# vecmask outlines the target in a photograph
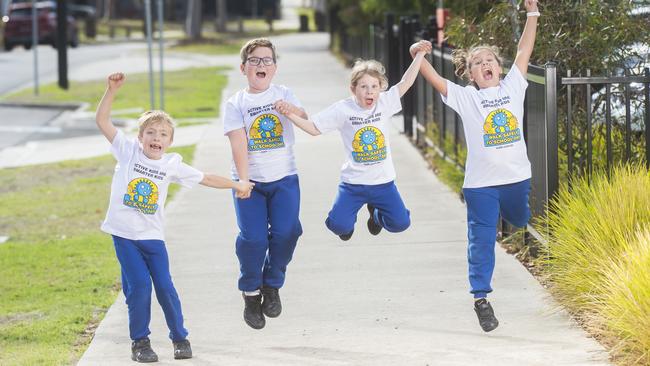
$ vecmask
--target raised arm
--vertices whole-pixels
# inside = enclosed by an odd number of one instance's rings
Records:
[[[426,53],[431,52],[432,47],[430,42],[426,41],[421,41],[417,43],[419,46],[415,56],[412,62],[405,72],[397,86],[399,90],[400,97],[404,95],[414,83],[417,77],[420,66],[424,57]]]
[[[111,144],[117,132],[117,131],[110,118],[110,113],[113,101],[117,90],[121,87],[125,80],[125,75],[122,73],[115,73],[108,76],[107,81],[107,88],[98,106],[96,113],[96,124],[102,133]]]
[[[232,154],[234,162],[240,181],[249,182],[248,161],[247,136],[244,128],[239,129],[228,132],[227,135],[230,141]]]
[[[440,76],[426,58],[420,63],[420,71],[425,79],[442,95],[446,97],[447,95],[447,80]],[[419,42],[412,45],[409,50],[413,58],[416,54],[419,51],[421,46]]]
[[[298,108],[292,104],[283,100],[278,100],[275,104],[275,109],[279,112],[285,115],[297,126],[307,133],[313,136],[321,135],[321,133],[312,121],[307,119],[308,117],[304,110]]]
[[[537,0],[525,0],[525,6],[527,13],[527,18],[523,32],[518,44],[517,54],[514,62],[515,64],[523,75],[527,75],[527,68],[534,46],[536,35],[536,31],[539,14],[537,3]]]

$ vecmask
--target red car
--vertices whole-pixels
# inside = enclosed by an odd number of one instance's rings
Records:
[[[4,33],[4,49],[8,51],[17,45],[22,45],[26,49],[30,49],[32,45],[32,2],[21,2],[12,4],[9,8],[8,15],[8,20],[6,21]],[[56,48],[56,32],[57,28],[56,3],[52,1],[36,2],[39,35],[38,40],[38,44],[49,44]],[[69,15],[68,20],[68,42],[71,47],[77,47],[79,43],[78,28],[73,18]]]

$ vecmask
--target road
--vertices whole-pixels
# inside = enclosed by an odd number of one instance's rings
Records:
[[[33,86],[34,77],[33,73],[33,51],[27,51],[19,46],[10,52],[0,52],[0,90],[0,96],[27,87]],[[70,78],[73,78],[75,70],[82,69],[84,65],[103,60],[115,59],[136,54],[142,54],[147,44],[141,43],[118,43],[120,44],[86,45],[68,49],[69,72]],[[42,45],[38,48],[39,84],[57,81],[58,75],[58,62],[56,50],[50,46]]]
[[[95,126],[93,111],[74,110],[75,107],[66,109],[54,108],[21,108],[17,106],[0,103],[0,150],[10,147],[25,145],[31,141],[60,140],[83,136],[96,135],[98,132]],[[76,49],[69,49],[69,80],[76,81],[102,79],[112,72],[121,71],[128,74],[146,72],[149,64],[146,52],[146,43],[122,43],[107,45],[81,46]],[[0,53],[0,88],[0,97],[5,93],[33,86],[32,63],[32,53],[19,47],[11,52]],[[165,71],[177,70],[192,67],[201,67],[221,65],[233,66],[238,62],[238,55],[209,56],[192,54],[177,54],[168,51],[165,55],[164,65]],[[40,84],[55,82],[57,78],[57,62],[55,49],[48,46],[39,46]],[[158,71],[158,59],[154,63],[154,71]]]

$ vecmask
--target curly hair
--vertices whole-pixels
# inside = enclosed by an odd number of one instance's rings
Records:
[[[165,112],[161,110],[150,110],[142,113],[138,120],[139,128],[139,134],[141,137],[146,128],[151,125],[157,123],[166,123],[170,126],[172,131],[171,138],[173,139],[174,134],[175,124],[171,117]]]
[[[242,64],[245,64],[247,60],[249,54],[251,54],[256,48],[261,47],[266,47],[271,49],[273,61],[276,62],[276,51],[275,47],[269,39],[265,38],[255,38],[257,39],[252,39],[247,42],[242,47],[240,51],[240,55]]]
[[[454,49],[452,52],[452,61],[455,67],[455,74],[462,79],[470,81],[470,63],[473,56],[477,53],[486,50],[493,53],[497,62],[501,67],[502,63],[502,60],[500,56],[498,47],[487,45],[477,45],[471,47],[468,49]]]
[[[383,65],[379,62],[375,60],[369,60],[357,59],[353,65],[350,77],[351,86],[356,87],[359,80],[365,75],[370,75],[370,76],[378,79],[380,83],[381,90],[385,90],[388,86],[388,82],[387,78],[385,74],[385,69]]]

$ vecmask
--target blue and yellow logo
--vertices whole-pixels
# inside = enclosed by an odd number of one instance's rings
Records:
[[[491,112],[487,117],[483,126],[484,132],[484,147],[492,147],[514,143],[521,140],[521,132],[518,126],[516,117],[509,111],[505,109],[498,109]]]
[[[267,150],[271,149],[282,148],[285,146],[283,139],[283,127],[278,117],[273,114],[263,114],[257,117],[251,126],[249,133],[248,150],[251,151]]]
[[[124,196],[123,202],[126,206],[135,208],[146,214],[155,214],[158,208],[159,190],[155,183],[146,178],[136,178],[129,183],[127,187],[127,192]]]
[[[352,144],[352,157],[355,162],[360,163],[373,162],[385,160],[387,155],[387,150],[385,144],[385,138],[381,131],[377,128],[372,126],[368,126],[360,129],[355,133]]]

